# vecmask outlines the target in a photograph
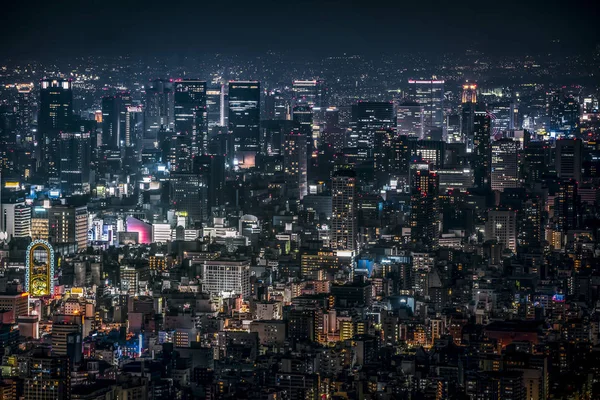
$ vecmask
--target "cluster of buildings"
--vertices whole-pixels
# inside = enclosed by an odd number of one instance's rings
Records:
[[[319,76],[267,87],[259,80],[158,79],[128,87],[111,86],[95,99],[93,114],[76,108],[73,81],[56,75],[34,84],[11,85],[0,107],[0,311],[1,399],[432,399],[508,400],[591,399],[600,397],[600,276],[599,272],[600,126],[597,88],[516,85],[509,88],[480,88],[476,82],[451,82],[439,77],[410,79],[386,100],[346,98]]]

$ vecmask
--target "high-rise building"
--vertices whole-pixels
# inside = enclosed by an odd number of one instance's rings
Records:
[[[393,102],[362,102],[362,101],[352,106],[352,133],[351,131],[349,146],[359,148],[359,156],[366,158],[372,155],[372,151],[374,143],[375,132],[393,130],[396,128],[394,119]]]
[[[233,152],[258,152],[260,148],[260,83],[257,81],[231,81],[229,84],[229,130],[233,138]]]
[[[77,316],[63,316],[56,319],[52,325],[52,354],[60,356],[68,356],[68,338],[70,334],[77,333],[81,334],[81,325]]]
[[[525,147],[523,153],[523,177],[526,184],[530,186],[541,180],[543,176],[549,172],[549,165],[551,165],[551,159],[550,148],[545,142],[530,142]]]
[[[70,362],[68,357],[52,357],[40,354],[31,356],[28,360],[27,365],[27,373],[24,382],[24,389],[23,398],[26,400],[66,400],[71,399],[71,369]]]
[[[163,160],[167,163],[168,168],[171,172],[184,173],[191,172],[193,163],[193,137],[194,136],[176,132],[166,132],[162,140]]]
[[[158,141],[158,135],[159,131],[173,130],[174,124],[174,105],[173,82],[162,79],[153,80],[150,86],[146,90],[146,100],[144,120],[144,135],[142,145],[143,148],[155,148]]]
[[[324,108],[328,107],[327,88],[323,80],[295,80],[292,87],[293,93],[293,107],[300,105],[307,105],[311,107]]]
[[[172,173],[170,176],[170,205],[174,210],[187,216],[192,225],[197,222],[202,222],[207,216],[207,189],[202,178],[199,174],[191,173]]]
[[[397,128],[398,134],[419,139],[423,138],[424,111],[423,106],[416,102],[405,101],[397,106],[396,110],[397,120]]]
[[[557,174],[560,179],[574,179],[579,182],[581,180],[582,158],[583,145],[581,139],[561,139],[556,141],[555,165]]]
[[[201,200],[206,202],[206,212],[203,218],[209,218],[212,207],[219,207],[224,205],[225,199],[224,191],[225,189],[225,170],[226,164],[225,157],[221,155],[206,156],[196,157],[194,161],[194,172],[200,176],[205,189],[202,190],[201,193],[206,193],[206,200]]]
[[[265,100],[265,119],[270,120],[290,120],[292,112],[289,100],[283,91],[276,89],[270,91],[266,93]]]
[[[187,80],[178,80],[174,82],[174,124],[175,132],[191,138],[192,146],[192,154],[195,156],[199,154],[206,154],[208,145],[208,125],[207,102],[207,86],[205,81],[185,79]]]
[[[284,172],[287,192],[289,197],[301,200],[307,193],[308,188],[307,181],[307,139],[305,134],[293,132],[285,135],[284,146]]]
[[[495,135],[515,129],[515,123],[517,111],[516,105],[512,102],[498,102],[496,103],[492,103],[488,105],[488,113],[491,119],[491,126],[492,134]]]
[[[490,118],[488,114],[484,111],[474,111],[474,118],[473,148],[472,157],[472,167],[474,171],[475,181],[476,187],[483,188],[489,187],[490,175],[490,154],[490,137],[491,133]]]
[[[59,173],[60,161],[60,132],[69,130],[73,115],[73,100],[72,83],[70,80],[55,78],[57,79],[43,79],[40,83],[40,105],[38,119],[38,129],[40,144],[42,150],[41,161],[41,166],[45,168],[49,184],[56,187],[60,184],[60,177]]]
[[[130,118],[128,109],[132,106],[132,99],[129,93],[125,92],[121,92],[113,96],[107,96],[102,98],[102,144],[112,149],[120,148],[122,144],[125,144],[128,128],[131,129],[128,119]]]
[[[411,241],[415,244],[424,246],[429,249],[436,250],[439,244],[439,201],[438,197],[439,193],[439,178],[435,172],[420,169],[415,172],[412,178],[411,187],[411,213],[410,217],[411,237]]]
[[[411,98],[423,107],[424,134],[425,138],[431,138],[433,131],[443,131],[444,125],[443,100],[444,100],[444,80],[409,80],[410,92]]]
[[[463,86],[462,99],[461,103],[471,103],[476,104],[477,102],[477,85],[472,83],[465,83]]]
[[[504,248],[516,253],[517,247],[517,210],[497,208],[489,211],[485,229],[485,240],[494,240]]]
[[[80,194],[90,193],[90,165],[91,161],[90,140],[90,132],[60,132],[60,187],[65,195]]]
[[[212,85],[206,89],[207,123],[209,131],[216,127],[226,127],[226,115],[227,107],[225,103],[225,88],[223,84],[219,84],[215,85]]]
[[[497,191],[502,191],[506,188],[515,188],[520,186],[518,174],[518,142],[511,139],[505,138],[492,143],[491,150],[491,189]]]
[[[31,236],[31,225],[32,209],[23,202],[6,202],[1,204],[0,211],[0,232],[5,232],[9,240],[13,238],[23,237],[27,237]]]
[[[202,282],[203,280],[203,290],[211,295],[227,297],[236,297],[241,295],[245,298],[250,295],[250,263],[246,261],[215,260],[213,261],[205,261],[203,267]]]
[[[57,205],[48,209],[48,222],[49,242],[53,244],[75,244],[79,251],[87,249],[88,227],[88,215],[87,206],[82,206],[78,207],[63,205]]]
[[[33,112],[35,100],[33,90],[35,86],[31,83],[16,84],[17,92],[17,124],[18,142],[33,143],[31,124],[33,118]]]
[[[578,191],[578,182],[573,179],[560,181],[558,191],[555,196],[554,201],[554,217],[556,230],[565,233],[569,230],[576,229],[578,225],[580,202]]]
[[[331,240],[330,244],[333,250],[356,250],[357,246],[356,237],[358,233],[357,226],[356,187],[356,175],[354,171],[350,170],[339,170],[334,175],[332,179],[332,207],[331,230]]]

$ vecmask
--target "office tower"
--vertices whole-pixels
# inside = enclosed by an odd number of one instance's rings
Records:
[[[127,135],[127,128],[131,129],[128,119],[129,115],[129,108],[132,107],[132,100],[130,94],[126,92],[122,92],[112,96],[107,96],[102,98],[102,144],[112,149],[120,148],[125,143]]]
[[[519,247],[538,246],[542,243],[543,238],[543,201],[538,195],[529,195],[518,211],[518,243]]]
[[[161,130],[165,131],[174,129],[174,104],[173,83],[167,80],[159,79],[155,79],[146,90],[146,100],[144,122],[144,134],[142,144],[142,148],[156,148],[158,141],[158,134]]]
[[[24,381],[24,391],[23,396],[24,400],[66,400],[71,399],[71,367],[68,357],[52,357],[41,354],[34,354],[27,361],[27,372]]]
[[[83,206],[77,207],[65,205],[57,205],[48,209],[48,234],[49,242],[54,245],[59,244],[74,244],[79,251],[87,249],[88,227],[88,215],[87,206]]]
[[[220,155],[212,155],[210,156],[202,156],[194,158],[194,172],[201,176],[203,184],[206,188],[207,197],[206,200],[206,208],[209,214],[213,207],[219,207],[224,205],[225,175],[225,171],[226,161],[224,156]]]
[[[268,120],[290,120],[292,112],[289,101],[282,90],[276,89],[268,92],[265,96],[265,113],[264,118]]]
[[[203,290],[211,295],[226,297],[236,297],[240,295],[245,298],[250,295],[250,263],[247,261],[235,261],[215,260],[213,261],[205,261],[203,265],[203,272],[202,276]]]
[[[167,163],[169,171],[173,172],[182,173],[191,172],[193,163],[193,137],[194,136],[176,132],[164,132],[164,138],[161,138],[163,155],[163,161]]]
[[[415,244],[424,246],[429,249],[434,250],[438,248],[439,242],[439,206],[438,202],[439,188],[439,179],[436,173],[428,170],[421,169],[416,171],[412,177],[411,188],[411,213],[410,217],[411,241]]]
[[[484,111],[474,111],[474,118],[473,144],[472,161],[472,167],[474,171],[475,181],[476,187],[483,188],[488,188],[490,179],[490,127],[490,116]]]
[[[502,191],[506,188],[515,188],[520,186],[518,174],[518,142],[511,139],[501,139],[492,143],[491,150],[491,189],[496,191]]]
[[[325,125],[322,134],[321,141],[322,145],[331,146],[333,153],[340,153],[346,145],[346,132],[340,127],[340,120],[339,109],[335,107],[330,107],[325,110]]]
[[[207,87],[205,81],[193,80],[178,80],[174,82],[174,126],[175,132],[191,138],[193,156],[200,154],[206,154],[208,145],[208,126],[207,103]]]
[[[468,82],[463,85],[462,99],[461,103],[466,104],[464,103],[469,103],[476,104],[477,102],[477,86],[476,84],[468,83]]]
[[[170,176],[170,205],[175,211],[187,216],[188,222],[192,227],[196,223],[202,222],[207,216],[207,200],[206,189],[202,178],[199,174],[191,173],[172,173]]]
[[[463,103],[460,110],[461,114],[461,135],[462,139],[466,144],[467,152],[472,152],[474,147],[474,125],[475,113],[477,106],[473,103]]]
[[[555,196],[554,201],[554,217],[556,230],[565,233],[570,230],[576,229],[578,225],[580,202],[580,198],[578,192],[578,182],[573,179],[560,181],[558,191]]]
[[[18,142],[31,144],[34,140],[32,136],[31,123],[33,119],[33,110],[35,101],[33,91],[35,85],[28,83],[16,84],[17,92],[17,124]]]
[[[327,88],[323,80],[295,80],[292,87],[293,93],[293,102],[292,106],[294,107],[298,105],[307,105],[311,107],[324,108],[328,107]]]
[[[31,225],[32,209],[23,202],[2,202],[0,209],[0,232],[6,232],[8,239],[31,236]]]
[[[504,248],[516,253],[517,245],[517,210],[497,208],[492,210],[488,211],[488,217],[485,228],[485,241],[494,240]]]
[[[34,240],[28,246],[26,252],[25,266],[26,270],[25,279],[25,289],[33,297],[42,297],[54,295],[54,278],[55,256],[53,247],[46,240]]]
[[[43,79],[40,83],[40,106],[38,118],[38,133],[42,151],[40,165],[44,168],[47,175],[49,184],[56,187],[60,184],[59,165],[60,162],[59,153],[60,132],[69,130],[73,115],[73,99],[72,84],[70,80],[55,78],[57,79]]]
[[[81,334],[80,316],[60,316],[52,323],[52,355],[67,356],[68,354],[69,341],[68,339],[71,334]],[[80,341],[79,345],[81,345]]]
[[[555,165],[557,176],[561,179],[573,179],[579,182],[581,179],[582,159],[583,143],[581,139],[561,139],[556,141],[555,158]]]
[[[491,119],[491,123],[492,135],[496,135],[503,134],[511,130],[515,129],[515,120],[517,111],[515,103],[509,102],[498,102],[496,103],[492,103],[488,105],[488,113]]]
[[[5,178],[9,176],[18,178],[18,156],[17,156],[19,148],[17,140],[17,115],[16,108],[12,105],[0,105],[0,172]]]
[[[551,91],[546,94],[546,113],[549,120],[549,130],[556,132],[560,132],[566,135],[577,134],[579,129],[580,121],[580,106],[578,100],[570,95],[564,95],[557,91]]]
[[[536,182],[540,181],[544,175],[546,175],[549,171],[549,165],[551,165],[551,156],[550,147],[544,142],[530,142],[525,147],[523,153],[523,167],[522,171],[525,182],[528,186],[532,186]]]
[[[409,142],[413,149],[412,151],[413,155],[421,156],[422,160],[430,164],[436,168],[443,168],[445,164],[446,147],[446,143],[442,141],[432,140],[420,140],[418,141],[413,141]]]
[[[233,150],[235,153],[240,152],[258,152],[260,147],[260,83],[256,81],[231,81],[229,84],[229,130],[233,138]]]
[[[299,133],[304,134],[309,141],[312,135],[313,123],[313,114],[312,107],[307,105],[299,105],[294,107],[293,112],[293,117],[294,127]]]
[[[65,195],[80,194],[90,193],[90,165],[91,161],[90,140],[90,132],[60,132],[60,188]]]
[[[273,156],[283,155],[284,151],[283,147],[284,143],[285,135],[293,131],[294,129],[294,122],[290,120],[266,120],[261,122],[261,128],[263,132],[264,142],[264,150],[265,154]]]
[[[285,135],[284,146],[284,168],[285,180],[288,197],[301,200],[307,193],[307,140],[305,134],[293,132]]]
[[[446,121],[446,143],[453,143],[464,144],[464,138],[462,137],[461,126],[461,115],[457,114],[452,114],[447,116]]]
[[[423,138],[424,110],[423,106],[416,102],[406,101],[399,104],[396,109],[397,121],[397,128],[398,134],[421,139]]]
[[[209,131],[218,126],[221,127],[226,127],[226,114],[227,108],[225,102],[225,88],[223,84],[219,84],[215,85],[212,85],[206,89],[206,94],[207,122]]]
[[[372,155],[372,151],[374,144],[375,131],[385,131],[395,129],[393,102],[360,102],[352,106],[352,131],[350,136],[349,147],[358,147],[359,157],[366,158]]]
[[[331,230],[331,248],[335,250],[357,250],[356,240],[357,232],[356,191],[356,175],[354,171],[350,170],[340,170],[336,172],[332,178],[332,207]]]
[[[424,138],[431,138],[431,135],[443,130],[444,126],[443,104],[444,96],[444,80],[409,80],[410,92],[411,98],[423,107]]]

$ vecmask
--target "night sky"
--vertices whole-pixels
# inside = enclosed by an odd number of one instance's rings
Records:
[[[173,51],[182,53],[217,52],[247,54],[268,50],[296,52],[302,54],[330,55],[345,52],[352,53],[422,51],[433,53],[441,51],[459,51],[469,47],[488,52],[524,54],[544,50],[548,45],[568,50],[587,51],[600,42],[597,19],[600,9],[597,1],[486,1],[367,1],[361,2],[341,1],[184,1],[75,0],[54,1],[34,0],[9,3],[0,13],[2,42],[0,53],[5,57],[35,57],[74,55],[150,54]],[[560,44],[550,45],[552,39],[561,39]]]

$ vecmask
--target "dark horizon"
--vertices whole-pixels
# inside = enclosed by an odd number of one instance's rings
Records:
[[[158,54],[191,55],[201,53],[218,53],[246,55],[271,51],[320,56],[341,53],[377,54],[384,53],[418,52],[432,54],[473,49],[492,55],[510,54],[521,55],[550,51],[567,54],[592,50],[600,41],[594,20],[600,9],[598,3],[579,1],[565,3],[555,0],[539,5],[537,1],[524,4],[513,0],[496,4],[468,1],[453,5],[440,1],[407,4],[383,2],[373,5],[353,5],[338,1],[299,1],[291,6],[272,1],[252,2],[231,2],[226,5],[180,1],[165,3],[154,1],[140,3],[129,1],[91,1],[84,4],[70,0],[58,7],[51,3],[35,0],[31,2],[14,4],[4,12],[0,31],[4,39],[1,53],[3,57],[12,59],[129,54],[139,56]]]

